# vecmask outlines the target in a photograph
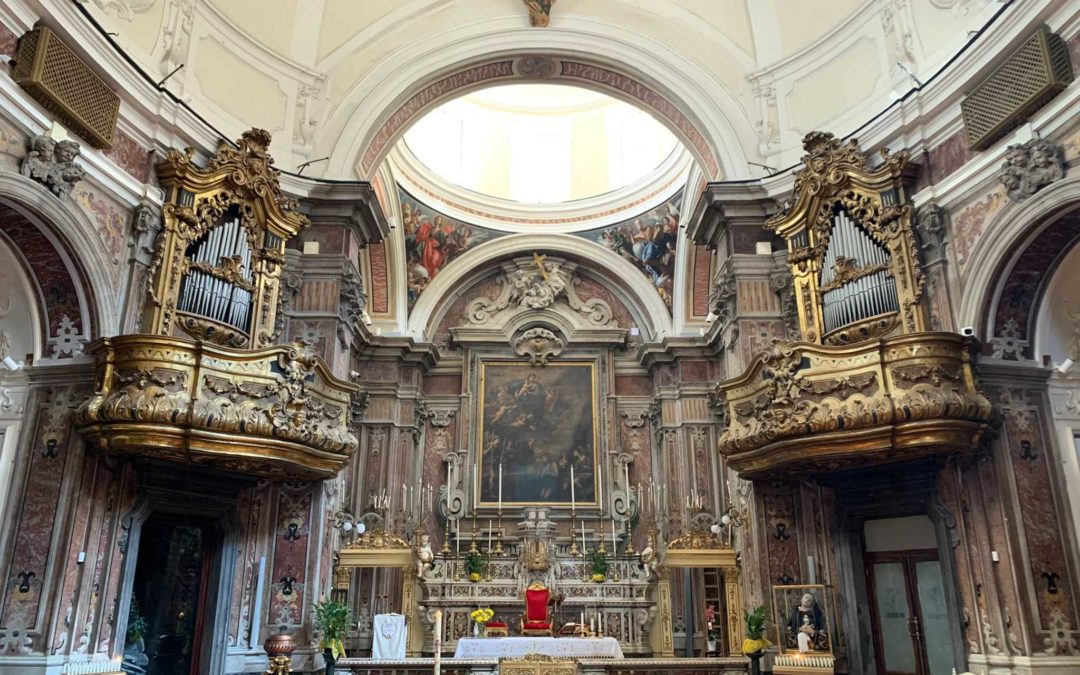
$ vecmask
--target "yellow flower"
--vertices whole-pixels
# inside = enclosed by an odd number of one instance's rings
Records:
[[[759,640],[754,640],[746,637],[742,645],[742,652],[745,654],[750,654],[761,651],[770,646],[771,642],[767,639],[763,638]]]

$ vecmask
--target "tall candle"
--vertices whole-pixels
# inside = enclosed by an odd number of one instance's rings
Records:
[[[435,675],[440,675],[441,671],[441,646],[442,624],[442,609],[437,609],[435,613],[434,640],[433,642],[434,662],[434,671]]]
[[[584,556],[586,552],[585,535],[585,529],[584,518],[581,523],[582,550],[582,555]]]
[[[455,555],[460,555],[460,542],[461,544],[460,535],[460,520],[455,520]]]
[[[502,497],[503,475],[503,467],[501,461],[498,466],[498,509],[501,514],[502,508]]]
[[[616,528],[615,519],[613,516],[611,521],[612,543],[612,554],[614,557],[617,553],[617,549]]]
[[[575,482],[574,473],[574,467],[575,466],[571,465],[570,470],[570,481],[571,497],[572,513],[576,512]]]
[[[476,462],[474,462],[473,467],[473,472],[472,479],[473,489],[477,491],[474,496],[474,509],[479,503],[479,485],[477,477],[477,473],[478,471]]]
[[[407,507],[407,487],[403,482],[402,487],[403,495],[402,504],[401,506],[403,513]]]
[[[493,520],[489,519],[487,543],[488,552],[489,556],[492,549],[491,542],[492,544],[492,521]]]
[[[604,507],[603,496],[603,478],[602,473],[598,473],[597,478],[597,486],[598,490],[597,495],[597,500],[600,511],[602,513]]]
[[[624,464],[624,487],[626,491],[626,499],[625,510],[628,515],[630,511],[630,505],[631,487],[629,482],[628,471],[629,462]]]
[[[579,625],[583,627],[585,623],[585,613],[581,611],[580,616],[580,623]]]

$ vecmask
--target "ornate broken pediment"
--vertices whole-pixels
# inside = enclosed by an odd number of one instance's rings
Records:
[[[518,259],[505,266],[500,278],[501,292],[495,299],[481,297],[473,300],[468,304],[467,315],[468,322],[475,325],[488,325],[509,311],[518,310],[524,311],[552,308],[557,305],[568,308],[587,321],[590,326],[603,327],[612,323],[612,309],[608,303],[598,297],[583,301],[575,293],[577,282],[575,275],[576,264],[535,254],[532,259]]]

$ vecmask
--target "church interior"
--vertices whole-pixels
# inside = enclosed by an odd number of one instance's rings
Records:
[[[0,0],[0,674],[710,675],[1064,675],[1080,673],[1080,291],[1080,5],[1070,0]]]

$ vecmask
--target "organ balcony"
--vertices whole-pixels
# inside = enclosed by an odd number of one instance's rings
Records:
[[[976,449],[993,433],[998,419],[988,399],[978,390],[972,367],[973,340],[956,334],[936,332],[902,335],[841,346],[826,346],[803,342],[777,342],[756,358],[741,376],[719,383],[715,392],[725,407],[729,425],[719,440],[719,449],[733,469],[748,477],[819,473]]]
[[[803,167],[795,174],[793,194],[783,210],[766,221],[764,227],[785,241],[801,341],[778,341],[752,361],[743,375],[718,384],[716,394],[724,402],[729,424],[718,443],[732,468],[748,476],[788,473],[813,474],[932,455],[976,450],[992,433],[999,419],[986,397],[978,390],[972,367],[974,341],[956,334],[929,331],[926,287],[907,189],[914,174],[906,150],[893,155],[883,150],[880,162],[872,167],[854,139],[842,142],[829,133],[813,132],[804,137]]]
[[[358,440],[350,429],[350,403],[357,386],[331,376],[324,361],[296,345],[241,351],[186,339],[151,335],[128,335],[95,341],[87,350],[97,362],[95,393],[75,411],[75,422],[79,431],[101,452],[213,466],[250,475],[275,478],[327,478],[340,471],[358,447]]]
[[[77,430],[100,452],[215,466],[240,473],[275,478],[327,478],[343,468],[359,443],[350,430],[351,403],[357,387],[334,377],[323,360],[300,345],[274,345],[285,329],[278,302],[287,241],[311,224],[295,202],[283,194],[268,150],[270,134],[253,128],[234,144],[225,144],[201,167],[192,151],[170,150],[156,172],[167,197],[148,275],[141,333],[100,339],[86,349],[96,360],[96,392],[75,411]]]

